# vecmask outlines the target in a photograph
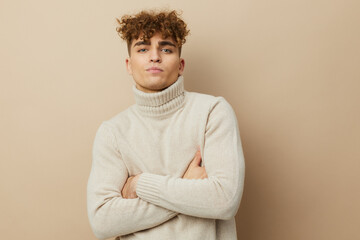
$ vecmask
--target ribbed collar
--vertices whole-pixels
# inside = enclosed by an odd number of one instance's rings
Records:
[[[185,96],[184,89],[184,85],[183,78],[181,75],[177,80],[177,81],[163,91],[154,93],[146,93],[137,89],[135,85],[133,85],[133,90],[137,109],[142,113],[152,116],[157,116],[166,114],[176,110],[183,104]]]

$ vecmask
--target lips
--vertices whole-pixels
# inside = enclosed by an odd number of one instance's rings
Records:
[[[160,68],[156,67],[151,67],[145,70],[148,72],[153,73],[159,73],[164,71]]]

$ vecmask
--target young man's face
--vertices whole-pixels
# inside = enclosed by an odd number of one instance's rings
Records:
[[[137,89],[148,93],[160,91],[170,86],[177,80],[179,75],[182,75],[184,68],[185,60],[179,57],[179,49],[175,42],[171,38],[163,39],[160,33],[156,33],[149,41],[145,42],[139,38],[132,41],[130,48],[130,57],[126,59],[127,72],[133,76]]]

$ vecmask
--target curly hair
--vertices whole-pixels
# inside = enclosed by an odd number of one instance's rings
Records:
[[[129,55],[132,41],[140,37],[144,41],[148,41],[155,33],[160,33],[164,39],[171,37],[176,43],[179,48],[179,54],[181,51],[181,47],[186,41],[186,37],[189,33],[189,30],[187,28],[187,24],[180,18],[180,14],[175,11],[166,11],[156,12],[153,10],[151,11],[143,11],[133,16],[128,15],[124,15],[120,20],[116,19],[120,26],[116,28],[116,30],[122,39],[126,40],[128,47]]]

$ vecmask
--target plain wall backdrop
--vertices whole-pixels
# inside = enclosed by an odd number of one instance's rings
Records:
[[[0,231],[1,239],[53,240],[94,239],[88,222],[86,210],[86,186],[91,164],[92,143],[97,129],[101,123],[134,103],[132,91],[133,80],[125,70],[126,45],[116,33],[116,17],[154,7],[181,10],[191,32],[182,54],[186,61],[184,77],[186,90],[226,97],[237,114],[246,162],[246,174],[244,195],[236,220],[239,240],[302,240],[306,239],[349,240],[360,239],[360,125],[360,2],[356,0],[272,0],[174,1],[120,0],[94,1],[0,0],[0,9]]]

